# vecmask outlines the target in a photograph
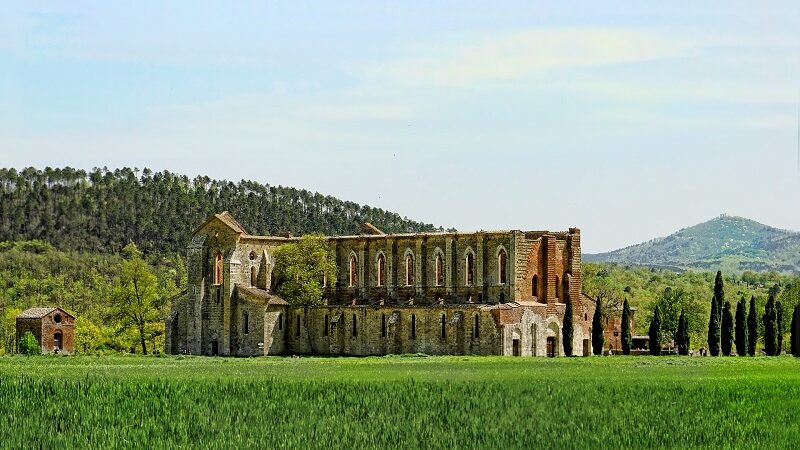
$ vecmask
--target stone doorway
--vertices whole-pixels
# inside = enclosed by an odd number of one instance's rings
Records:
[[[591,355],[591,349],[590,340],[588,339],[584,339],[583,342],[583,357],[587,357]]]
[[[61,350],[62,348],[62,340],[63,342],[62,334],[59,330],[58,332],[55,332],[53,341],[54,343],[54,350]]]
[[[513,339],[512,342],[512,355],[516,357],[521,356],[520,347],[520,340],[518,339]]]
[[[219,346],[218,341],[215,340],[211,342],[211,348],[212,346],[211,352],[212,356],[218,356],[219,352]]]
[[[555,337],[550,336],[552,337],[547,337],[547,357],[548,357],[552,358],[556,356],[556,341]]]

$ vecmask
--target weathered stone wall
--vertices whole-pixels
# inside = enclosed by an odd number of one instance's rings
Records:
[[[545,355],[548,335],[557,340],[557,353],[564,352],[560,343],[560,325],[566,297],[581,298],[580,233],[576,228],[564,233],[524,232],[433,233],[390,235],[367,235],[327,238],[339,270],[336,279],[328,280],[323,299],[325,306],[311,309],[308,319],[311,344],[315,353],[362,355],[417,352],[436,354],[498,354]],[[272,289],[273,248],[292,239],[246,235],[220,220],[211,220],[198,229],[188,249],[189,281],[186,298],[177,302],[167,322],[167,351],[174,353],[245,355],[311,352],[303,320],[299,324],[301,336],[297,336],[297,310],[235,296],[236,285],[252,287],[268,292]],[[576,318],[576,354],[581,348],[586,331],[583,302],[573,302]],[[215,281],[215,262],[218,254],[223,259],[223,276],[220,284]],[[350,287],[350,256],[356,259],[356,282]],[[437,284],[436,255],[442,258],[443,281]],[[378,257],[385,259],[385,274],[382,284],[378,278]],[[505,281],[501,284],[500,253],[506,254]],[[473,258],[473,274],[469,283],[467,274],[467,258]],[[479,319],[479,337],[472,338],[475,314]],[[413,257],[412,272],[406,277],[406,257]],[[532,289],[533,277],[537,277],[536,296]],[[442,313],[445,318],[444,338],[441,329]],[[411,337],[412,320],[416,335]],[[353,316],[357,325],[353,335]]]
[[[16,318],[16,329],[17,343],[19,343],[26,332],[30,331],[35,336],[41,347],[42,353],[53,353],[55,346],[55,337],[56,333],[61,333],[61,348],[59,352],[63,354],[73,354],[75,350],[74,345],[74,319],[70,316],[65,314],[59,310],[55,310],[41,318]],[[60,321],[55,320],[55,315],[59,316]]]

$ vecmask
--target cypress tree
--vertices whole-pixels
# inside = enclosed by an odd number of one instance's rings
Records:
[[[764,326],[764,350],[767,356],[774,356],[776,351],[776,324],[777,320],[774,297],[771,294],[765,306],[765,311],[762,317]]]
[[[573,310],[571,298],[568,294],[566,300],[566,306],[562,328],[562,336],[563,348],[565,356],[573,356],[573,337],[574,333],[573,316]]]
[[[678,351],[680,355],[688,355],[690,346],[688,328],[688,326],[683,309],[679,317],[678,329],[676,338],[677,340]]]
[[[752,296],[750,301],[748,317],[747,322],[747,329],[748,343],[747,350],[750,357],[755,355],[757,339],[757,320],[756,311],[755,298],[756,297]]]
[[[650,354],[655,356],[659,356],[661,352],[661,336],[662,338],[661,329],[661,325],[660,314],[658,306],[656,306],[650,325],[648,333],[650,344]]]
[[[746,307],[746,303],[744,297],[742,297],[737,304],[735,320],[735,343],[737,356],[745,356],[747,353],[748,338],[747,334],[746,315],[745,311]]]
[[[632,339],[630,325],[630,309],[629,304],[627,299],[625,299],[623,304],[622,321],[621,327],[622,339],[622,350],[624,355],[630,355],[631,348],[632,344]]]
[[[795,330],[797,322],[798,308],[800,308],[800,305],[796,305],[792,315],[792,320],[791,320],[789,332],[790,332],[790,351],[793,356],[797,356],[797,347],[796,342],[797,334]]]
[[[598,298],[596,302],[592,326],[592,346],[594,355],[602,355],[604,344],[604,331],[602,319],[602,306]]]
[[[713,299],[711,305],[711,311],[708,329],[708,339],[709,353],[713,356],[718,356],[720,351],[720,333],[721,329],[719,317],[719,312],[716,299]]]
[[[722,273],[721,271],[718,271],[715,278],[714,291],[714,299],[717,303],[717,309],[719,316],[720,320],[718,324],[720,327],[720,334],[721,332],[721,319],[723,311],[724,301],[724,285]]]
[[[724,356],[730,356],[732,348],[733,338],[733,316],[731,312],[731,307],[730,303],[726,301],[724,304],[721,323],[721,351]]]
[[[784,313],[782,305],[780,301],[776,301],[775,307],[776,309],[776,355],[779,356],[782,354],[783,346],[783,336],[784,332],[783,321],[783,315]]]

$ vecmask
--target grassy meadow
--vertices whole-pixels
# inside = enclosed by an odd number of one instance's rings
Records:
[[[787,356],[770,358],[606,357],[565,359],[489,357],[263,358],[143,357],[34,357],[0,356],[0,446],[7,448],[43,447],[238,448],[245,446],[265,448],[283,447],[590,448],[607,447],[636,448],[673,447],[743,448],[794,447],[800,440],[800,361]]]

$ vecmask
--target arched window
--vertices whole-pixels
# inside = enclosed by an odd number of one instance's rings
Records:
[[[243,312],[243,332],[245,335],[249,334],[249,315],[247,311]]]
[[[409,253],[406,256],[406,286],[412,286],[414,282],[414,258],[413,254]]]
[[[377,286],[383,286],[385,283],[385,258],[383,253],[379,253],[377,260]]]
[[[222,254],[218,252],[215,257],[214,274],[214,284],[222,284],[223,280],[223,261]]]
[[[250,280],[251,286],[256,286],[257,271],[255,267],[251,267],[251,273]]]
[[[416,337],[416,316],[413,314],[412,313],[411,320],[411,339],[415,339]]]
[[[352,317],[352,335],[353,337],[357,336],[357,318],[356,314],[353,314]]]
[[[437,254],[435,258],[435,280],[436,286],[444,286],[444,278],[443,263],[442,259],[441,254]]]
[[[474,282],[474,255],[471,250],[466,253],[465,264],[465,286],[472,286]]]
[[[531,290],[532,296],[537,297],[538,297],[538,275],[534,275],[532,278],[532,282]]]
[[[480,319],[479,314],[475,314],[474,318],[473,331],[473,338],[478,339],[480,335]]]
[[[381,329],[381,337],[386,337],[386,315],[384,314],[382,314]]]
[[[446,339],[446,317],[444,313],[440,316],[441,336],[442,339]]]
[[[502,248],[498,254],[498,276],[499,284],[506,284],[507,280],[507,252]]]
[[[279,330],[283,330],[283,325],[284,317],[282,313],[279,313],[278,316],[278,328]]]
[[[349,287],[354,287],[357,283],[357,259],[355,255],[351,255],[349,259]]]
[[[300,336],[301,317],[299,314],[298,314],[296,318],[296,336]]]
[[[324,325],[323,336],[328,336],[329,324],[329,316],[326,314],[324,317]]]

